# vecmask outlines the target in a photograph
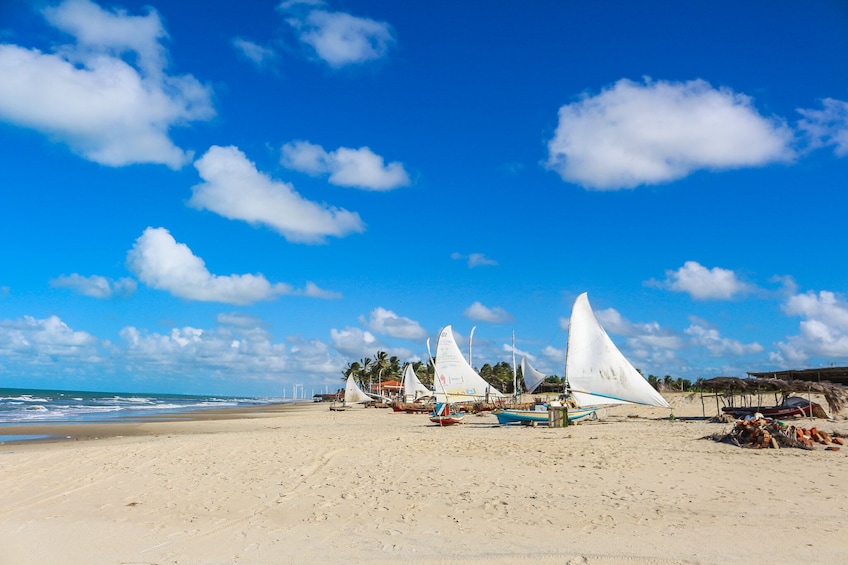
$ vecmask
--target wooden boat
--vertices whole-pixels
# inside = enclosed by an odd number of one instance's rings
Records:
[[[437,345],[437,354],[433,361],[435,372],[435,395],[438,402],[495,402],[506,399],[504,394],[485,381],[473,368],[464,357],[456,343],[451,326],[449,325],[441,330]]]
[[[497,418],[499,423],[504,425],[519,424],[529,425],[530,424],[541,424],[548,425],[549,421],[547,406],[545,406],[541,409],[527,410],[515,410],[511,409],[497,410],[493,412]],[[589,417],[596,417],[597,408],[569,408],[567,412],[567,418],[569,422],[580,420]]]
[[[427,404],[419,402],[407,402],[395,401],[392,405],[393,412],[411,413],[433,413],[433,404]]]
[[[430,421],[440,426],[448,426],[462,423],[464,415],[456,410],[451,404],[445,403],[438,403],[435,409],[430,416]]]
[[[741,418],[758,413],[762,414],[765,418],[776,419],[781,419],[797,417],[817,417],[824,412],[820,405],[800,397],[789,397],[781,404],[769,407],[759,406],[733,407],[731,406],[723,407],[722,412],[737,418]]]

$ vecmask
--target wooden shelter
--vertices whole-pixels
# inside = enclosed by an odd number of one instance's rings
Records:
[[[844,387],[830,382],[817,382],[810,380],[785,380],[773,377],[765,378],[756,377],[743,379],[734,377],[717,377],[700,382],[702,389],[711,392],[715,395],[717,404],[720,399],[733,405],[734,399],[738,397],[739,401],[747,397],[749,405],[763,405],[761,398],[764,393],[773,393],[778,405],[778,394],[784,400],[793,393],[817,393],[823,395],[832,414],[836,414],[842,409],[846,401]],[[758,399],[756,404],[750,403],[754,398]]]
[[[848,386],[848,367],[827,367],[823,368],[778,371],[770,372],[747,372],[750,377],[766,379],[778,379],[784,381],[803,381],[824,383],[825,382]]]

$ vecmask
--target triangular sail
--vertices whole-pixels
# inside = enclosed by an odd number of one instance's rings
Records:
[[[430,390],[422,384],[413,368],[411,363],[406,365],[403,375],[404,395],[405,401],[410,402],[415,400],[418,398],[431,395]]]
[[[527,361],[526,356],[523,356],[521,360],[521,365],[524,383],[527,393],[531,393],[543,382],[546,377],[546,375],[538,371],[530,365],[529,361]]]
[[[372,401],[373,399],[364,392],[356,383],[352,375],[350,375],[346,381],[344,401],[345,404],[354,404]]]
[[[647,381],[619,351],[600,324],[592,310],[585,292],[575,299],[570,320],[566,359],[566,376],[574,397],[579,406],[592,406],[608,404],[634,403],[663,407],[670,407],[668,403]]]
[[[437,402],[459,402],[478,401],[487,398],[504,398],[503,394],[488,383],[474,371],[462,354],[456,343],[450,326],[446,326],[441,332],[438,340],[435,364],[436,378],[438,382],[436,389],[436,396]]]

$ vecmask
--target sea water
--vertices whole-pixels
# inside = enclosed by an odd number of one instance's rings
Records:
[[[85,422],[144,417],[198,410],[258,405],[281,402],[283,399],[263,398],[236,398],[232,397],[126,393],[0,388],[0,425],[18,425],[69,422]]]

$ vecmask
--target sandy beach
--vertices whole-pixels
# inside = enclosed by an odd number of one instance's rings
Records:
[[[848,450],[745,449],[700,438],[729,430],[732,426],[688,418],[703,415],[698,396],[668,395],[678,419],[668,420],[668,410],[623,406],[605,410],[600,420],[566,428],[499,427],[491,414],[467,416],[465,425],[437,429],[423,415],[395,414],[391,410],[355,408],[342,412],[329,411],[327,404],[264,407],[193,415],[189,420],[50,426],[55,441],[0,445],[0,562],[4,565],[59,563],[86,564],[242,564],[376,562],[450,563],[693,564],[762,563],[848,563]],[[848,433],[848,419],[838,414],[833,420],[814,420],[822,431]],[[14,433],[45,433],[34,428]]]

